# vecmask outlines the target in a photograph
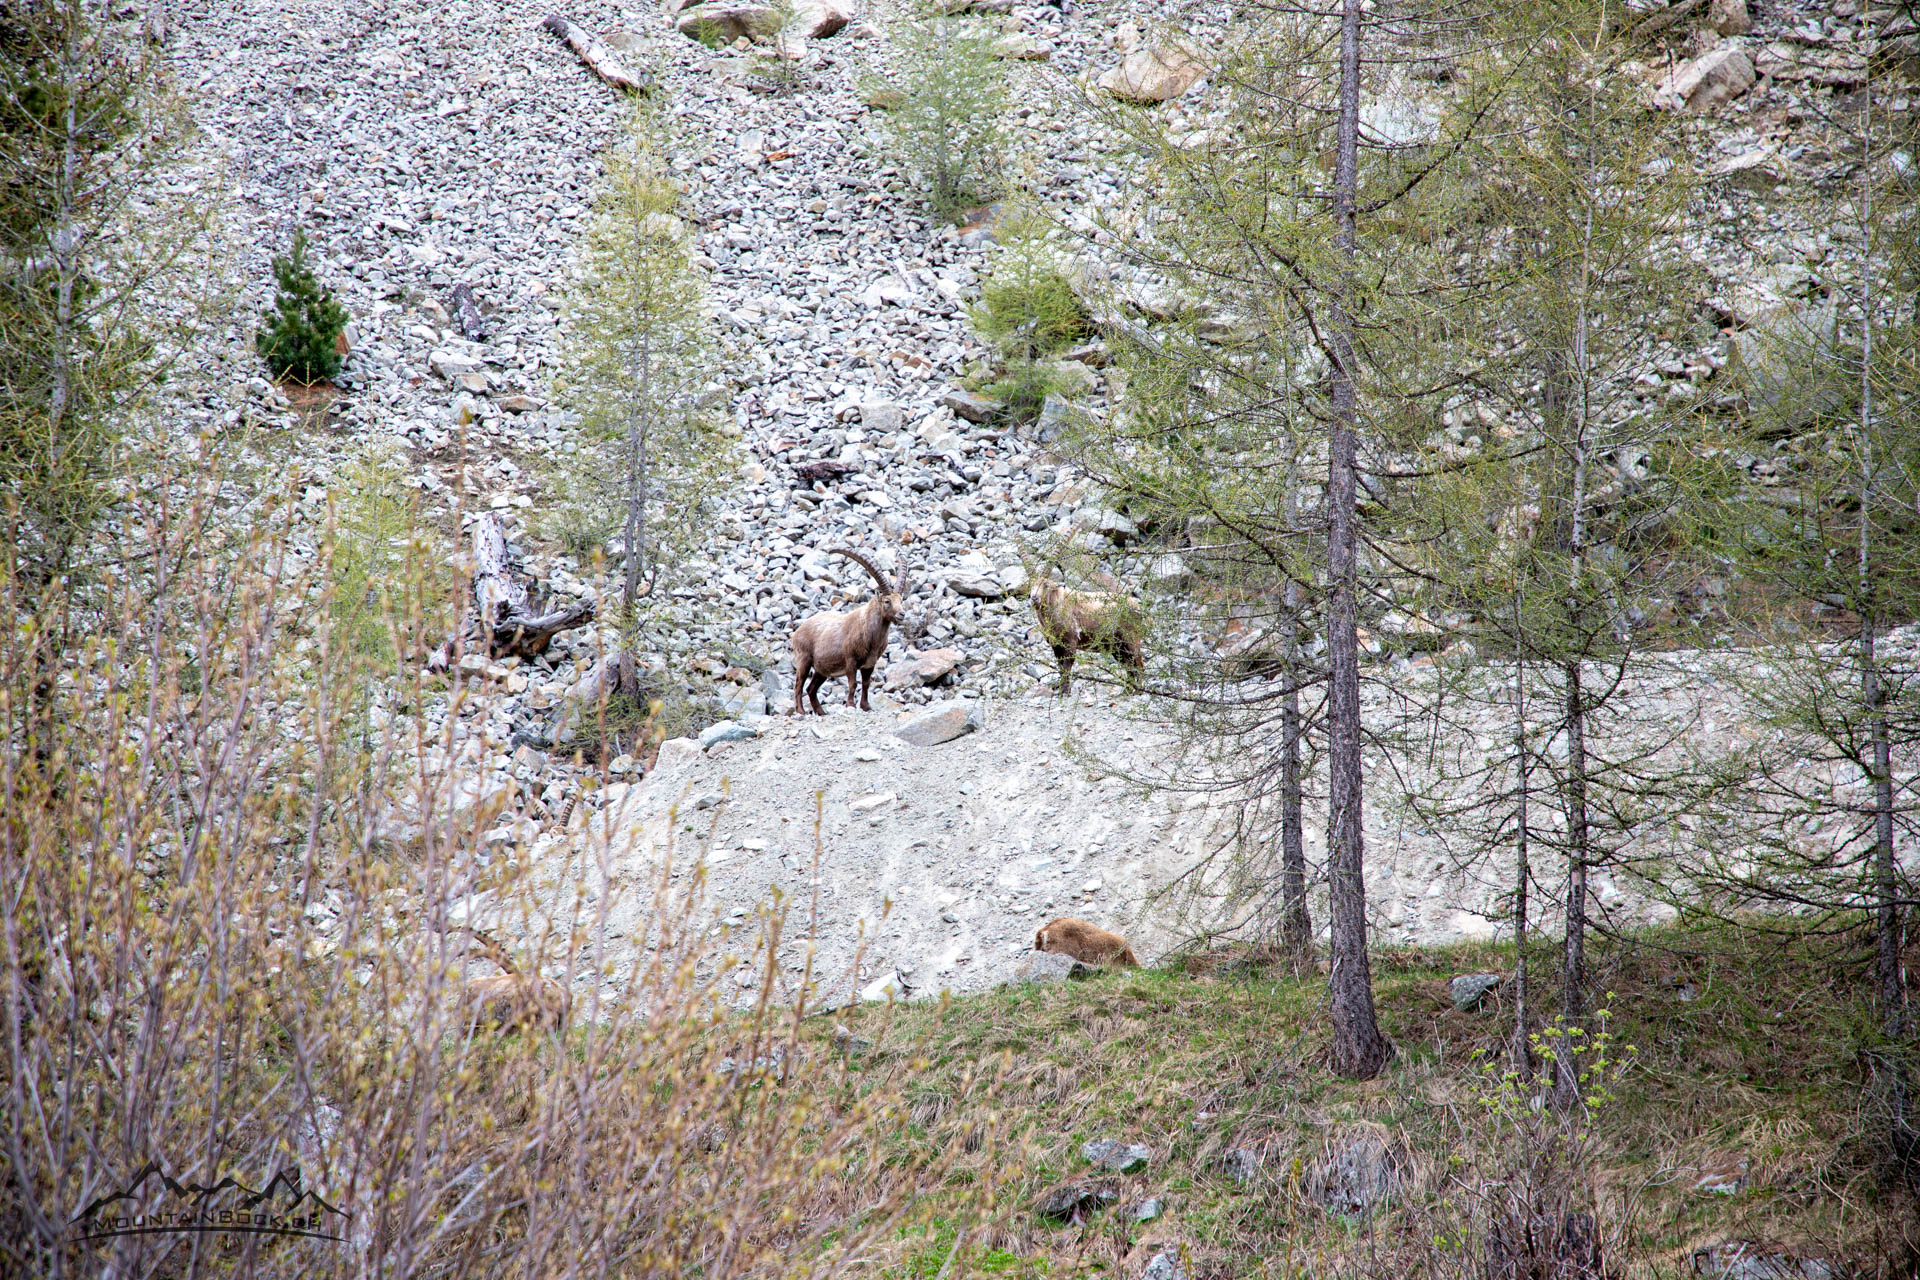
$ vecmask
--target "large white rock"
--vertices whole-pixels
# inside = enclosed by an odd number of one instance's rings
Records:
[[[1655,104],[1670,109],[1683,109],[1696,113],[1710,112],[1747,91],[1756,82],[1756,73],[1751,58],[1739,45],[1728,43],[1716,48],[1678,69],[1655,90]]]
[[[825,38],[836,34],[848,25],[851,15],[832,0],[802,0],[794,6],[791,32],[809,39]]]
[[[1141,45],[1129,52],[1119,65],[1099,78],[1098,86],[1121,99],[1147,104],[1163,102],[1185,94],[1205,74],[1205,68],[1193,52],[1178,45]]]

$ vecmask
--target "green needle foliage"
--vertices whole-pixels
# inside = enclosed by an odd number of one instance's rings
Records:
[[[583,275],[571,297],[561,394],[582,416],[583,441],[563,486],[580,509],[572,521],[576,529],[622,528],[624,569],[621,610],[632,648],[641,624],[642,607],[660,580],[704,535],[697,514],[729,449],[700,407],[713,373],[713,345],[703,310],[705,288],[690,232],[677,214],[680,195],[656,148],[657,119],[643,114],[628,140],[607,155],[607,174],[583,252]]]
[[[1026,206],[1011,201],[999,224],[1000,245],[971,316],[974,327],[999,353],[1005,374],[991,389],[1018,422],[1034,419],[1056,380],[1050,358],[1093,335],[1089,311],[1068,281],[1060,251],[1048,242],[1046,220]]]
[[[304,230],[296,230],[289,255],[275,257],[272,267],[278,286],[272,319],[256,334],[256,347],[275,378],[307,384],[328,380],[338,373],[344,358],[338,347],[348,316],[331,291],[320,284],[307,262],[307,243]]]
[[[900,104],[888,114],[887,125],[900,160],[919,177],[927,201],[937,216],[948,219],[997,195],[1007,93],[1002,65],[991,47],[998,33],[990,24],[961,17],[942,16],[935,8],[912,11],[894,25],[893,32],[900,59],[897,83]]]
[[[173,162],[186,135],[186,119],[152,53],[81,0],[0,7],[0,559],[32,585],[50,582],[88,560],[89,539],[111,500],[110,483],[134,409],[167,370],[154,342],[162,322],[148,305],[158,283],[172,274],[197,220],[149,180]]]

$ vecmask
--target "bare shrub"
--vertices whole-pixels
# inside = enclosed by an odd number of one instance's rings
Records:
[[[875,1154],[902,1109],[892,1071],[910,1069],[911,1053],[863,1063],[813,1037],[802,1017],[813,974],[776,965],[779,916],[731,939],[714,925],[693,875],[634,875],[602,836],[550,833],[543,844],[489,854],[462,835],[491,822],[508,800],[464,773],[446,728],[482,690],[385,677],[368,720],[362,691],[391,653],[422,653],[446,627],[405,584],[377,593],[392,644],[373,654],[327,602],[341,577],[326,551],[305,558],[284,522],[224,542],[211,479],[198,491],[132,510],[112,596],[50,602],[5,578],[7,618],[22,633],[55,608],[79,620],[54,689],[28,696],[43,670],[26,644],[0,648],[0,883],[4,883],[4,1116],[0,1118],[0,1272],[16,1274],[323,1276],[516,1274],[721,1277],[830,1270],[896,1221],[906,1190]],[[472,931],[483,930],[522,973],[558,982],[572,995],[564,1029],[510,1032],[471,1015],[468,980],[483,974]],[[427,712],[443,694],[450,710],[440,725]]]

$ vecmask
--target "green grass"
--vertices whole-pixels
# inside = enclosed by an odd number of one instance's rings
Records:
[[[883,1157],[894,1176],[909,1179],[944,1155],[946,1171],[916,1188],[922,1216],[880,1268],[890,1276],[1135,1274],[1160,1247],[1184,1247],[1193,1277],[1341,1273],[1398,1274],[1435,1257],[1435,1235],[1466,1239],[1460,1190],[1469,1172],[1498,1174],[1478,1099],[1489,1087],[1477,1054],[1502,1052],[1513,1011],[1495,996],[1471,1013],[1453,1009],[1445,985],[1453,974],[1513,969],[1512,948],[1470,945],[1379,953],[1374,961],[1378,1006],[1397,1058],[1376,1081],[1342,1082],[1327,1070],[1324,981],[1214,955],[1174,968],[1104,975],[1086,982],[1013,987],[945,1003],[843,1011],[850,1029],[877,1042],[863,1059],[874,1069],[912,1067],[906,1114]],[[1859,1274],[1909,1274],[1916,1228],[1912,1200],[1879,1184],[1862,1054],[1877,1042],[1859,938],[1771,937],[1725,929],[1664,930],[1595,947],[1595,991],[1610,993],[1612,1043],[1636,1049],[1597,1119],[1592,1176],[1631,1275],[1681,1274],[1694,1248],[1736,1237],[1784,1241],[1846,1259]],[[1306,1195],[1306,1178],[1330,1136],[1361,1120],[1381,1125],[1414,1155],[1407,1190],[1368,1220],[1330,1216]],[[1032,1205],[1050,1187],[1094,1174],[1078,1151],[1098,1136],[1146,1143],[1156,1156],[1140,1174],[1101,1177],[1121,1198],[1079,1225],[1041,1220]],[[1748,1161],[1745,1184],[1732,1196],[1694,1189],[1701,1170],[1733,1157]],[[1244,1186],[1225,1175],[1220,1158],[1234,1146],[1261,1150],[1261,1173]],[[1126,1210],[1149,1195],[1166,1204],[1159,1220],[1136,1224]],[[1552,985],[1552,958],[1544,951],[1529,964],[1536,990]]]

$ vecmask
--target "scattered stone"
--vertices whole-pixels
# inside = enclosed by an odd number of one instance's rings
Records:
[[[1711,0],[1708,10],[1707,23],[1714,31],[1724,36],[1737,36],[1744,35],[1751,31],[1754,24],[1749,14],[1747,0]]]
[[[958,649],[942,648],[929,651],[909,654],[906,661],[890,663],[886,668],[883,684],[888,691],[897,691],[935,685],[951,676],[958,668],[964,656]]]
[[[1094,975],[1098,971],[1070,957],[1059,953],[1034,953],[1024,959],[1014,971],[1014,982],[1035,984],[1067,980],[1080,980]]]
[[[831,0],[800,0],[794,5],[791,31],[806,39],[822,39],[835,35],[847,26],[851,18],[850,14]]]
[[[1040,1216],[1076,1224],[1083,1222],[1087,1217],[1113,1203],[1119,1198],[1117,1193],[1098,1184],[1084,1183],[1070,1183],[1045,1193],[1036,1204],[1036,1211]]]
[[[676,29],[683,35],[693,39],[729,45],[737,40],[761,41],[770,39],[781,30],[783,20],[778,10],[765,6],[734,6],[703,4],[684,9],[675,22]]]
[[[852,801],[849,807],[854,814],[867,814],[898,803],[897,793],[889,792],[871,794]]]
[[[1746,1183],[1750,1162],[1744,1157],[1728,1155],[1705,1162],[1697,1169],[1698,1176],[1694,1185],[1694,1190],[1711,1194],[1733,1196],[1743,1189]]]
[[[451,383],[461,375],[476,373],[485,367],[482,361],[454,352],[443,350],[435,350],[429,357],[429,366],[437,374]]]
[[[702,730],[699,736],[700,746],[704,749],[721,743],[751,739],[759,736],[755,729],[735,721],[728,720],[715,723]]]
[[[1339,1216],[1358,1216],[1367,1214],[1398,1192],[1411,1161],[1405,1147],[1378,1124],[1363,1122],[1352,1125],[1329,1138],[1321,1158],[1308,1170],[1307,1195],[1329,1213]]]
[[[967,701],[954,701],[908,717],[894,728],[894,735],[910,745],[928,747],[944,743],[982,728],[983,721],[979,706]]]
[[[1469,1010],[1478,1005],[1486,994],[1498,986],[1502,980],[1499,974],[1471,974],[1453,977],[1449,985],[1449,995],[1455,1007],[1461,1010]]]
[[[1111,1139],[1098,1139],[1084,1143],[1080,1153],[1086,1161],[1110,1172],[1128,1174],[1145,1168],[1153,1154],[1149,1147],[1139,1144],[1125,1144]]]
[[[1835,1280],[1841,1273],[1831,1260],[1812,1251],[1803,1250],[1780,1243],[1748,1240],[1730,1240],[1695,1250],[1691,1257],[1693,1272],[1711,1280]]]
[[[1181,1261],[1179,1250],[1169,1247],[1157,1251],[1148,1262],[1142,1272],[1142,1280],[1188,1280],[1188,1274]]]
[[[1252,1181],[1258,1174],[1263,1162],[1259,1152],[1251,1148],[1235,1147],[1225,1152],[1221,1158],[1221,1166],[1226,1175],[1236,1183],[1244,1185]]]
[[[1002,583],[991,574],[965,569],[956,569],[948,572],[944,580],[949,588],[961,596],[989,600],[1002,599],[1007,593]]]
[[[955,389],[947,393],[941,400],[940,404],[962,419],[976,424],[989,422],[998,415],[1000,408],[995,402],[975,393],[961,389]]]
[[[1016,32],[1001,37],[992,43],[992,51],[1000,58],[1018,60],[1045,60],[1051,57],[1054,47],[1052,41],[1024,32]]]
[[[1137,1224],[1157,1220],[1164,1212],[1163,1202],[1156,1197],[1150,1197],[1135,1204],[1129,1212],[1130,1219]]]

